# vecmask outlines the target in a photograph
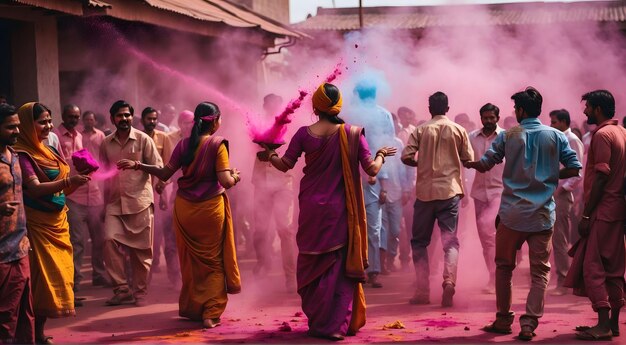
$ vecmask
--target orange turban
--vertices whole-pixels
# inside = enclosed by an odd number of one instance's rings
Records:
[[[339,93],[339,98],[336,104],[333,104],[332,100],[326,95],[324,87],[326,83],[322,83],[315,92],[312,97],[312,103],[314,108],[319,111],[328,115],[335,116],[339,114],[341,110],[342,106],[342,100],[341,93]]]

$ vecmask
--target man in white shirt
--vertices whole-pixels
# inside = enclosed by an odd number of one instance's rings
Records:
[[[498,211],[503,187],[502,180],[502,175],[504,164],[497,165],[492,169],[483,173],[476,172],[472,187],[470,196],[474,199],[477,230],[483,250],[483,254],[489,275],[489,281],[483,292],[490,294],[495,294],[495,231],[496,233],[495,221]],[[499,108],[491,103],[487,103],[479,109],[481,121],[483,127],[470,133],[470,140],[474,153],[475,160],[479,160],[491,146],[492,143],[499,134],[505,130],[498,125],[499,118]]]
[[[579,183],[583,180],[581,176],[576,176],[566,179],[560,180],[554,196],[556,207],[556,220],[552,239],[555,268],[557,279],[557,287],[549,293],[552,295],[560,296],[566,294],[568,290],[562,285],[570,265],[570,259],[567,253],[569,248],[571,227],[571,211],[574,204],[574,200],[573,191],[582,187]],[[567,138],[570,146],[575,151],[579,161],[583,163],[584,146],[582,141],[571,131],[570,126],[571,121],[569,112],[564,109],[560,109],[550,112],[551,126],[563,132]]]

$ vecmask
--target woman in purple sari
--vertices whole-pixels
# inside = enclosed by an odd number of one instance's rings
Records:
[[[396,154],[396,148],[382,147],[373,159],[361,128],[347,125],[338,116],[342,106],[341,94],[336,86],[324,82],[313,95],[313,109],[319,120],[311,126],[300,128],[291,140],[285,155],[281,158],[273,151],[266,148],[267,157],[273,166],[284,172],[294,167],[299,157],[304,151],[306,165],[303,170],[304,174],[300,184],[299,203],[300,208],[298,232],[296,238],[299,251],[297,267],[298,292],[302,299],[302,309],[308,318],[309,335],[334,340],[343,340],[345,335],[354,335],[365,323],[365,301],[361,284],[365,281],[365,269],[367,265],[367,237],[366,220],[359,166],[370,176],[375,176],[384,162],[384,157]]]

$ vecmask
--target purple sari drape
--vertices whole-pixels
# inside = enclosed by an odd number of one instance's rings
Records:
[[[296,238],[299,250],[297,273],[298,291],[302,299],[302,308],[309,320],[309,328],[312,333],[320,335],[329,335],[335,333],[346,334],[352,311],[352,302],[359,280],[346,276],[346,265],[348,234],[348,219],[339,132],[325,138],[317,137],[310,133],[306,127],[302,127],[294,136],[282,161],[292,168],[303,151],[306,164],[300,186],[299,201],[300,208],[298,232]],[[371,156],[363,134],[358,141],[350,144],[358,146],[358,156],[350,162],[352,171],[358,174],[359,162],[366,168],[371,164]],[[345,126],[345,130],[350,134],[350,126]]]

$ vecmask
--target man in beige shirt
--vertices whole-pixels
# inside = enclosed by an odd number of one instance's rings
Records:
[[[155,190],[159,195],[159,208],[155,210],[155,220],[153,250],[153,260],[151,268],[151,274],[160,272],[160,264],[161,248],[163,248],[167,269],[168,278],[171,284],[176,288],[180,286],[181,280],[178,255],[176,245],[175,235],[171,225],[172,212],[168,210],[168,198],[169,188],[165,188],[166,183],[153,177],[153,183],[155,186]],[[158,153],[162,158],[165,165],[168,162],[173,151],[172,143],[167,133],[156,129],[159,120],[159,116],[156,109],[147,106],[141,113],[141,120],[145,133],[149,135],[156,145]]]
[[[147,280],[152,261],[153,221],[153,189],[150,174],[137,170],[121,170],[105,183],[105,235],[104,252],[106,269],[112,280],[114,288],[114,296],[106,301],[106,305],[135,304],[139,306],[144,305],[147,292]],[[162,166],[163,162],[152,139],[146,134],[131,126],[134,109],[126,102],[121,100],[114,103],[110,110],[111,120],[117,129],[104,139],[100,151],[100,159],[106,170],[114,169],[117,162],[121,159],[135,160],[145,164]],[[125,252],[130,257],[133,291],[130,291],[124,267]]]
[[[416,294],[409,300],[411,304],[430,304],[428,248],[430,243],[435,221],[437,219],[441,234],[441,238],[444,254],[444,261],[442,306],[450,308],[453,304],[457,272],[459,242],[457,236],[459,203],[464,194],[461,174],[463,161],[469,161],[474,157],[466,129],[448,119],[445,115],[448,111],[448,97],[442,92],[437,92],[429,97],[429,109],[432,119],[417,127],[408,140],[401,157],[403,163],[407,165],[417,167],[417,180],[411,243],[414,263],[417,279]],[[419,150],[419,156],[415,158]]]

